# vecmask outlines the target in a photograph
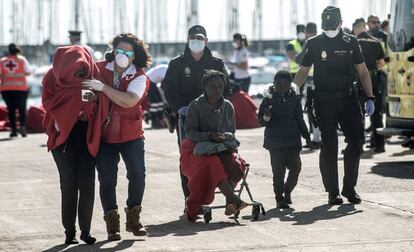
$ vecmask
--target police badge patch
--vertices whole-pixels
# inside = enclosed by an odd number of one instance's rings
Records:
[[[327,55],[326,51],[322,51],[321,55],[322,59],[322,60],[326,60],[327,56]]]
[[[191,75],[191,71],[189,67],[186,67],[184,70],[184,72],[187,77]]]
[[[349,36],[345,35],[343,35],[342,38],[346,43],[348,43],[352,40],[351,39]]]

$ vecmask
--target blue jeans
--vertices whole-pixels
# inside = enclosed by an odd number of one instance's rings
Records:
[[[111,144],[102,142],[97,157],[97,168],[100,185],[100,196],[104,214],[113,209],[117,209],[116,194],[118,164],[120,160],[120,154],[127,168],[128,190],[127,207],[131,209],[136,206],[141,204],[145,187],[145,175],[144,146],[144,139],[137,139],[125,143]]]

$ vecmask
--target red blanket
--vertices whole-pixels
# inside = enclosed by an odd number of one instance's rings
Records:
[[[191,221],[195,221],[202,205],[208,205],[213,202],[215,194],[215,190],[220,182],[228,177],[226,170],[221,161],[218,155],[202,156],[194,156],[193,151],[195,144],[187,139],[184,139],[180,149],[180,159],[181,169],[183,173],[188,179],[188,187],[190,194],[187,200],[187,218]],[[233,156],[233,161],[238,163],[240,168],[244,173],[245,167],[244,161],[237,160],[239,157],[235,152]]]
[[[45,115],[45,111],[43,107],[37,107],[31,106],[27,112],[27,120],[26,127],[29,132],[36,133],[43,133],[44,131],[44,129],[42,125],[43,120]]]
[[[239,92],[234,93],[230,100],[234,106],[236,122],[236,129],[243,129],[256,128],[260,127],[257,117],[257,112],[258,108],[250,96],[246,93],[242,91],[237,91]]]
[[[49,138],[47,144],[50,151],[65,142],[74,125],[79,119],[79,115],[83,114],[88,121],[87,140],[88,149],[92,156],[96,156],[99,146],[103,124],[108,112],[109,101],[105,96],[100,93],[98,102],[83,102],[81,98],[82,80],[94,78],[100,80],[102,79],[98,69],[90,54],[84,47],[78,46],[59,47],[54,56],[52,69],[48,71],[43,80],[42,101],[46,113],[43,125]],[[78,76],[80,72],[82,77]]]

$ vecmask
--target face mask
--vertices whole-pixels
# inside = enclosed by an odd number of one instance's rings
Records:
[[[232,44],[234,48],[238,48],[239,47],[237,42],[232,42]]]
[[[192,52],[197,54],[200,53],[204,50],[205,45],[204,41],[200,40],[189,40],[189,47]]]
[[[127,56],[123,54],[116,54],[115,59],[116,64],[121,68],[125,68],[129,65],[129,61]]]
[[[304,39],[305,41],[306,37],[305,33],[301,32],[300,33],[299,32],[297,36],[298,38],[298,39],[303,41]]]
[[[340,28],[339,24],[338,27],[334,30],[325,30],[323,31],[327,37],[332,38],[336,37],[339,34]]]

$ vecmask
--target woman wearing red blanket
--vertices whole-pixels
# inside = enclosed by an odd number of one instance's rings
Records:
[[[75,237],[76,231],[75,223],[77,211],[81,233],[80,239],[88,244],[94,244],[96,239],[90,235],[90,230],[94,201],[95,173],[95,157],[98,150],[103,122],[102,117],[107,106],[103,97],[98,98],[98,102],[86,102],[82,100],[91,100],[94,96],[81,97],[82,81],[86,78],[100,78],[99,71],[90,54],[81,46],[58,47],[53,59],[53,67],[45,76],[43,80],[42,101],[46,113],[43,123],[48,139],[47,143],[49,151],[51,150],[59,172],[62,203],[62,222],[65,229],[66,238],[65,243],[70,244],[79,243]]]
[[[200,206],[209,204],[213,202],[215,188],[219,188],[226,198],[226,215],[238,215],[240,210],[247,206],[238,196],[234,194],[234,188],[238,181],[242,178],[244,169],[244,161],[240,159],[236,152],[239,142],[234,138],[235,128],[235,123],[234,110],[231,103],[223,98],[223,91],[226,80],[226,76],[217,71],[209,70],[204,75],[202,79],[202,83],[205,93],[190,103],[185,123],[186,131],[186,139],[182,142],[180,161],[183,173],[188,179],[188,186],[190,194],[187,200],[187,217],[190,221],[194,221],[200,212]]]

